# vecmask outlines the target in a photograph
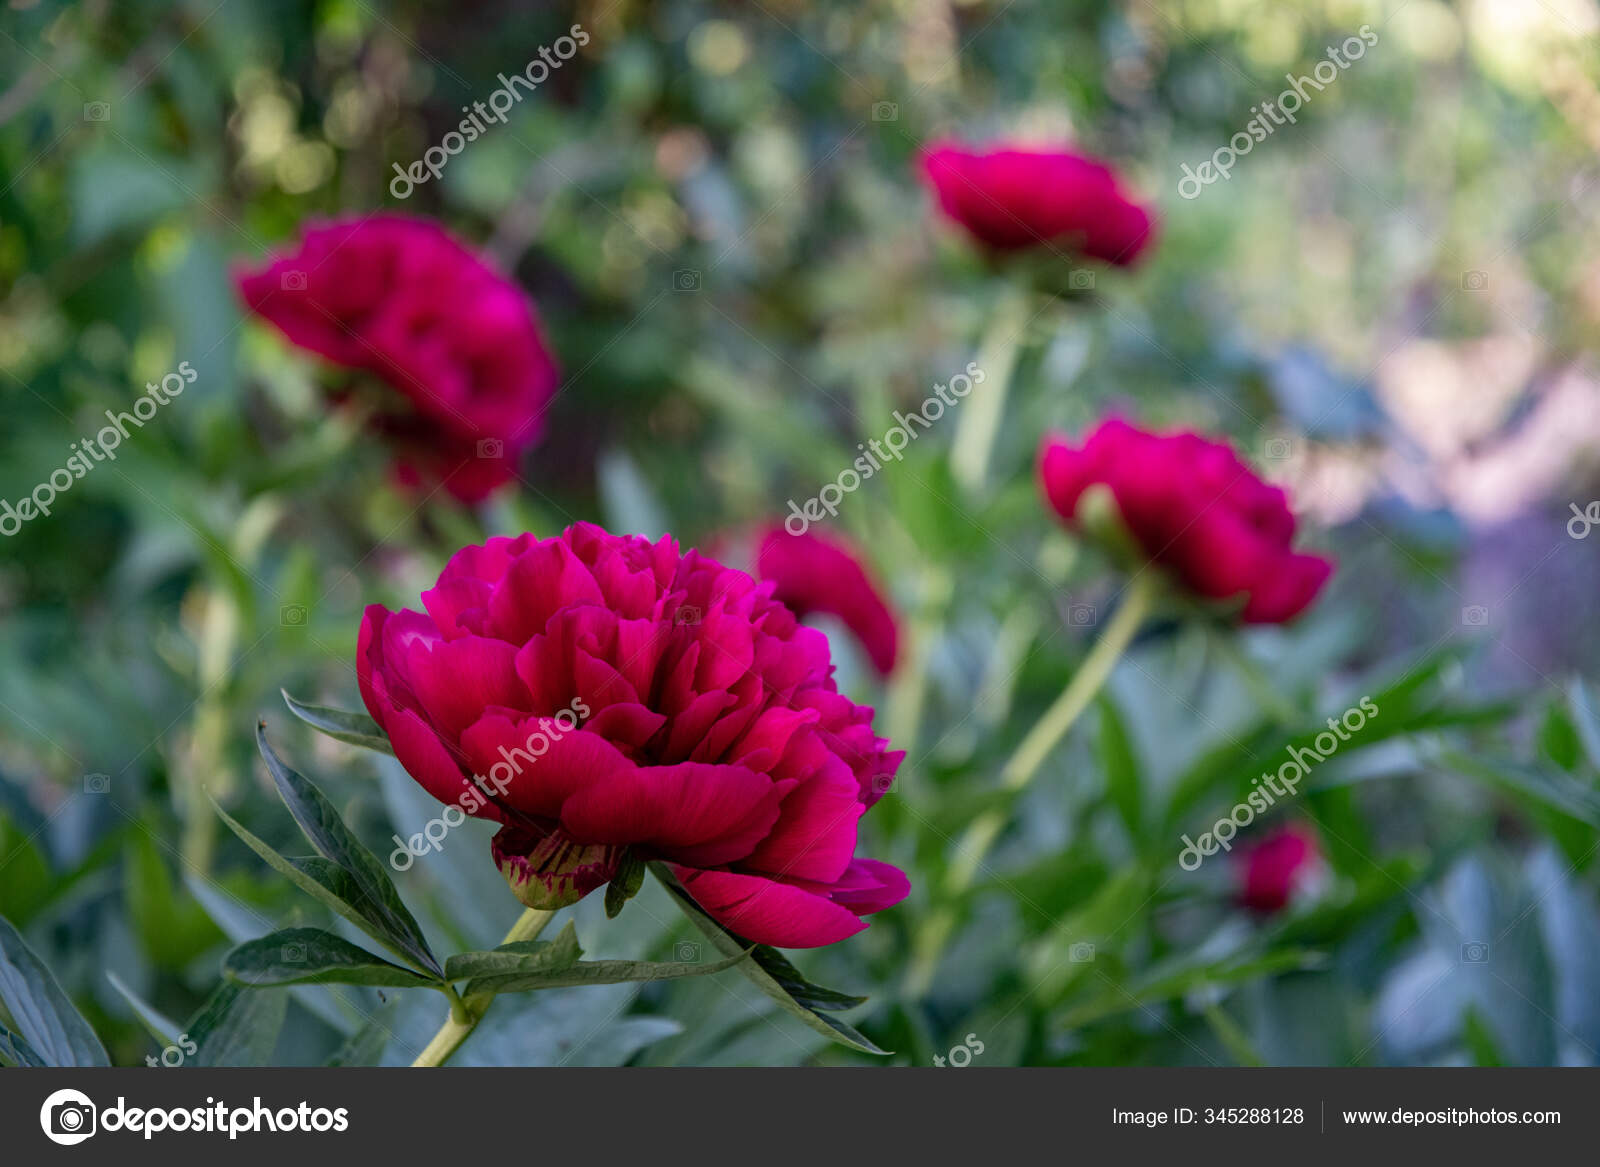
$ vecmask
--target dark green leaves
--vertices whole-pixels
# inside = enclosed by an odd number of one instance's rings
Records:
[[[232,980],[250,986],[339,983],[394,987],[434,987],[438,982],[382,959],[323,929],[306,927],[286,929],[236,947],[224,958],[223,971]]]
[[[64,993],[57,981],[8,920],[0,917],[0,996],[20,1032],[0,1031],[0,1054],[21,1063],[30,1058],[55,1067],[109,1066],[109,1058],[95,1033]]]
[[[257,726],[257,744],[285,804],[323,861],[287,859],[278,855],[224,813],[228,825],[263,858],[412,963],[437,977],[443,974],[420,929],[379,860],[355,837],[316,786],[281,761],[266,742],[263,726]]]
[[[308,725],[329,737],[342,742],[392,755],[393,750],[386,735],[373,718],[366,714],[301,702],[284,691],[280,691],[290,711]]]
[[[247,992],[237,984],[223,983],[190,1021],[185,1031],[197,1048],[189,1063],[200,1066],[259,1066],[269,1064],[286,1015],[288,995],[280,992]]]
[[[465,995],[494,994],[564,987],[654,981],[708,975],[723,971],[745,959],[747,951],[739,951],[727,959],[710,964],[617,960],[583,961],[574,926],[569,922],[554,941],[517,941],[492,950],[458,954],[446,961],[446,977],[452,981],[468,977]]]
[[[650,868],[685,914],[718,950],[731,958],[749,951],[750,959],[738,964],[741,971],[761,990],[803,1023],[838,1043],[866,1053],[884,1055],[888,1053],[846,1023],[827,1014],[861,1005],[867,998],[840,993],[809,983],[779,951],[764,945],[752,945],[727,930],[702,910],[663,863],[651,863]]]

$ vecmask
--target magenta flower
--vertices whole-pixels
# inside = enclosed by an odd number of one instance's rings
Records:
[[[1100,161],[1063,149],[1034,149],[1004,143],[985,150],[973,150],[946,141],[927,148],[920,155],[922,173],[944,214],[989,248],[1010,251],[1055,244],[1112,264],[1133,265],[1154,234],[1151,214],[1123,193],[1116,172]]]
[[[885,792],[903,756],[872,732],[872,709],[854,705],[835,688],[827,640],[771,597],[772,587],[664,538],[654,543],[579,523],[554,539],[498,538],[458,551],[422,600],[426,612],[368,607],[359,633],[358,674],[363,699],[407,771],[437,799],[502,825],[493,842],[494,859],[521,901],[545,910],[571,903],[610,881],[635,859],[667,860],[694,899],[726,927],[752,941],[791,947],[828,945],[867,927],[861,917],[895,904],[909,892],[906,876],[888,864],[855,856],[858,818]]]
[[[774,582],[774,597],[803,618],[816,612],[835,616],[858,638],[875,669],[884,677],[894,671],[898,647],[898,624],[895,616],[858,552],[840,536],[820,534],[813,530],[795,536],[778,524],[759,532],[756,575],[762,580]]]
[[[406,482],[441,482],[455,497],[474,502],[512,479],[517,458],[539,436],[543,411],[558,382],[558,370],[542,338],[534,310],[521,290],[432,221],[391,214],[324,222],[306,229],[297,248],[275,255],[264,267],[235,276],[239,292],[249,308],[279,329],[293,343],[343,367],[370,372],[397,393],[382,405],[376,426],[395,446],[398,475]]]
[[[1239,899],[1243,905],[1258,912],[1269,913],[1282,910],[1315,870],[1320,860],[1316,838],[1309,830],[1298,826],[1287,826],[1277,830],[1241,854]]]
[[[1123,525],[1147,557],[1166,568],[1195,594],[1213,600],[1245,599],[1241,618],[1248,623],[1281,623],[1292,619],[1310,605],[1333,571],[1330,559],[1291,550],[1296,524],[1284,491],[1259,479],[1226,445],[1188,432],[1160,435],[1139,430],[1119,419],[1104,421],[1079,447],[1058,436],[1046,436],[1040,451],[1040,481],[1047,500],[1062,518],[1076,527],[1084,492],[1097,485],[1108,487]]]

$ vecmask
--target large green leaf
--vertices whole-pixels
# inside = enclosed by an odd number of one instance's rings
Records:
[[[223,958],[223,973],[236,982],[252,986],[339,983],[395,987],[438,987],[439,982],[389,962],[325,930],[308,926],[279,931],[236,947]]]
[[[745,976],[789,1013],[837,1043],[871,1054],[886,1055],[890,1052],[882,1049],[848,1024],[826,1014],[864,1003],[865,998],[848,995],[811,984],[776,950],[764,945],[754,945],[724,928],[696,903],[664,863],[653,862],[650,868],[684,913],[724,956],[732,958],[749,953],[750,959],[737,964]]]
[[[0,997],[28,1047],[48,1065],[60,1067],[106,1066],[111,1064],[104,1048],[92,1028],[72,1004],[58,982],[9,921],[0,916]]]
[[[707,964],[688,962],[655,962],[622,960],[578,961],[565,967],[536,972],[479,977],[469,982],[465,990],[468,997],[481,992],[506,993],[577,986],[659,981],[715,974],[735,966],[749,956],[749,952],[742,952],[723,960]]]
[[[1102,693],[1099,700],[1100,717],[1097,751],[1107,782],[1106,796],[1116,809],[1131,837],[1137,843],[1142,837],[1143,811],[1143,785],[1131,740],[1122,718],[1109,693]]]
[[[575,924],[570,920],[553,941],[518,941],[503,945],[492,950],[464,952],[450,956],[445,962],[445,977],[452,983],[463,979],[547,972],[568,967],[577,961],[583,952],[577,938]]]
[[[236,835],[271,866],[337,914],[343,916],[395,953],[409,959],[410,955],[391,934],[386,920],[350,874],[336,863],[318,856],[292,857],[283,856],[216,805],[216,812]]]
[[[388,738],[376,721],[365,713],[346,711],[331,707],[311,704],[299,701],[284,690],[280,690],[289,710],[299,719],[330,738],[360,747],[393,755],[393,750]]]
[[[364,913],[382,930],[384,940],[426,971],[442,976],[442,969],[432,953],[417,922],[405,906],[381,862],[352,833],[329,801],[314,784],[280,760],[265,739],[264,725],[257,724],[257,744],[283,800],[313,847],[329,862],[346,872]]]

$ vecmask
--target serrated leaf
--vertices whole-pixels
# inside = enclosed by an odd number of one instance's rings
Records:
[[[362,898],[361,906],[385,935],[379,937],[426,971],[441,977],[442,969],[430,949],[417,922],[406,907],[381,863],[351,832],[330,802],[312,782],[282,762],[267,743],[263,725],[257,725],[257,743],[282,799],[314,848],[327,860],[346,872]]]
[[[262,1066],[270,1063],[287,1010],[288,994],[272,991],[252,992],[239,985],[225,982],[211,996],[187,1025],[186,1030],[197,1049],[185,1064],[197,1066]]]
[[[665,864],[652,861],[650,868],[684,913],[719,951],[730,957],[749,951],[751,958],[737,966],[758,988],[806,1025],[836,1042],[869,1054],[886,1055],[890,1052],[882,1049],[845,1022],[826,1015],[826,1011],[849,1008],[866,1000],[810,984],[778,951],[767,946],[751,944],[723,927],[703,910],[685,890]]]
[[[450,982],[471,978],[552,971],[571,966],[582,954],[574,923],[569,921],[553,941],[517,941],[489,950],[459,953],[446,958],[445,977]]]
[[[607,919],[616,917],[625,905],[641,889],[646,872],[646,864],[631,851],[625,852],[616,874],[607,886],[604,904]]]
[[[280,690],[288,708],[297,718],[326,736],[342,742],[393,756],[393,748],[387,736],[375,720],[365,713],[348,711],[299,701],[284,690]]]
[[[468,997],[481,992],[507,993],[588,985],[601,985],[657,981],[711,975],[735,966],[749,956],[750,952],[742,952],[723,960],[706,965],[689,962],[654,962],[621,960],[579,961],[563,968],[540,972],[481,977],[468,982],[465,992]]]
[[[9,921],[0,916],[0,999],[13,1018],[22,1039],[45,1064],[59,1067],[110,1066],[110,1061],[102,1044],[51,973]]]
[[[235,947],[223,958],[223,974],[239,983],[256,987],[335,983],[396,987],[438,987],[438,982],[385,960],[323,929],[308,927],[286,929]]]

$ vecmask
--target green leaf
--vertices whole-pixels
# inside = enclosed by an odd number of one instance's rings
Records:
[[[469,982],[465,991],[468,997],[481,992],[506,993],[565,987],[656,981],[711,975],[735,966],[751,955],[748,950],[723,960],[706,965],[690,962],[656,962],[621,960],[579,961],[562,968],[541,972],[482,977]]]
[[[248,992],[240,985],[226,982],[218,988],[185,1027],[197,1050],[187,1063],[198,1066],[262,1066],[270,1063],[287,1010],[288,994],[279,992]]]
[[[15,1067],[24,1067],[41,1068],[49,1065],[43,1059],[21,1036],[10,1031],[0,1023],[0,1061]]]
[[[358,1030],[350,1036],[340,1048],[325,1064],[329,1066],[375,1066],[379,1064],[389,1041],[392,1037],[399,1005],[399,998],[389,998],[384,1001]]]
[[[107,970],[106,977],[115,990],[125,999],[152,1038],[163,1046],[176,1045],[181,1035],[178,1026],[163,1014],[145,1001],[119,978],[115,972]]]
[[[1138,763],[1124,722],[1109,694],[1103,692],[1099,700],[1100,720],[1097,747],[1102,768],[1105,772],[1108,798],[1116,809],[1131,837],[1136,842],[1142,838],[1143,810],[1143,791]]]
[[[1574,678],[1569,685],[1568,699],[1577,735],[1591,766],[1600,769],[1600,717],[1597,713],[1595,704],[1582,679]]]
[[[616,874],[607,886],[604,905],[607,918],[615,918],[630,899],[637,894],[642,886],[646,871],[646,864],[630,850],[625,852]]]
[[[50,898],[55,881],[47,858],[33,843],[32,832],[25,832],[22,824],[13,822],[9,815],[0,810],[0,872],[4,873],[0,881],[0,915],[15,922],[19,926],[25,926]]]
[[[719,951],[729,957],[750,953],[751,959],[737,965],[747,978],[783,1008],[811,1028],[838,1043],[869,1054],[886,1055],[890,1052],[882,1049],[845,1022],[825,1014],[830,1011],[845,1009],[864,1002],[865,998],[851,996],[810,984],[777,950],[763,945],[752,945],[721,926],[694,901],[665,864],[653,861],[649,867],[684,913]]]
[[[393,748],[387,736],[375,720],[365,713],[340,710],[332,707],[311,704],[299,701],[284,690],[280,690],[289,710],[303,722],[327,736],[336,740],[393,756]]]
[[[178,895],[175,882],[161,856],[154,838],[144,829],[129,832],[125,850],[126,894],[129,917],[145,950],[156,965],[165,970],[180,971],[225,938],[199,902]]]
[[[1063,1028],[1072,1029],[1132,1009],[1184,996],[1201,989],[1234,985],[1284,971],[1312,968],[1321,963],[1318,954],[1302,950],[1288,950],[1255,957],[1234,957],[1212,964],[1150,974],[1128,986],[1117,985],[1066,1012],[1058,1022]]]
[[[327,860],[348,874],[349,884],[359,893],[361,909],[383,933],[378,937],[426,971],[442,977],[442,969],[432,953],[420,929],[379,860],[352,833],[329,801],[314,784],[281,761],[267,743],[263,723],[257,726],[257,744],[283,800],[313,847]]]
[[[8,920],[0,917],[0,997],[28,1047],[50,1067],[110,1066],[110,1061],[101,1042],[46,967]]]
[[[409,954],[391,936],[386,922],[350,874],[335,863],[320,857],[289,857],[282,855],[230,816],[213,801],[214,807],[227,826],[248,846],[271,866],[337,914],[346,918],[373,938],[399,955],[409,958]]]
[[[575,923],[569,921],[553,941],[517,941],[489,950],[464,952],[448,957],[445,964],[445,978],[452,983],[464,979],[551,971],[569,967],[583,954],[576,935]]]
[[[1576,769],[1582,754],[1582,747],[1574,723],[1560,705],[1553,702],[1546,707],[1536,738],[1542,755],[1564,770],[1570,772]]]
[[[223,974],[239,983],[256,987],[301,984],[341,983],[393,987],[438,987],[439,982],[384,960],[334,934],[318,928],[306,927],[283,930],[235,947],[223,958]]]

